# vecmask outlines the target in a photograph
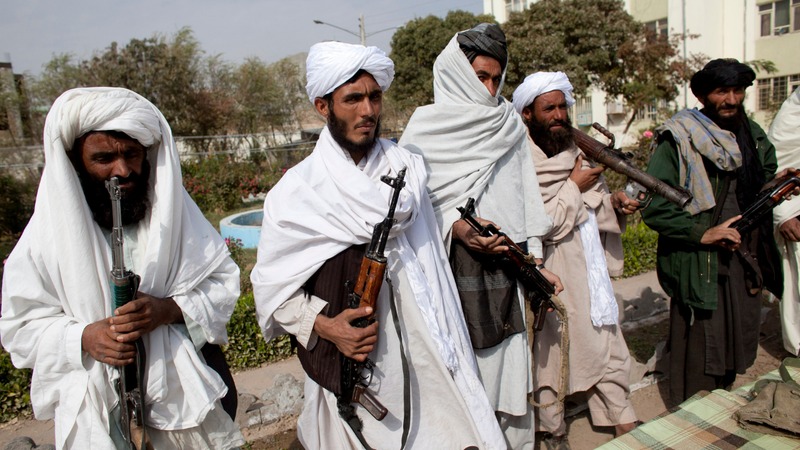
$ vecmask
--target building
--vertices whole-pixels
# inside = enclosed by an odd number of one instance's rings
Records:
[[[800,0],[624,0],[626,10],[637,20],[644,23],[654,31],[665,35],[680,34],[699,34],[698,38],[685,40],[684,57],[702,53],[711,59],[722,58],[735,58],[741,61],[766,60],[773,62],[777,69],[776,73],[757,72],[757,83],[746,92],[745,108],[766,129],[780,104],[800,85],[800,58],[797,50],[800,46]],[[629,144],[635,139],[631,131],[627,137],[622,135],[625,124],[634,112],[618,101],[606,99],[605,93],[595,89],[588,97],[579,100],[573,115],[575,124],[585,126],[597,121],[614,132],[619,143]],[[497,21],[503,23],[511,12],[525,9],[536,0],[484,0],[484,13],[495,15]],[[680,94],[671,106],[679,109],[701,107],[687,85],[680,87]],[[668,105],[660,104],[638,112],[640,118],[630,130],[648,126],[659,108]]]

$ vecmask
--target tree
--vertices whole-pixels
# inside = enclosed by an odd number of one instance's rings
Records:
[[[641,26],[625,10],[620,0],[543,0],[529,6],[529,10],[511,14],[508,21],[502,25],[508,39],[509,61],[504,92],[507,99],[528,74],[540,71],[563,71],[568,75],[577,95],[583,95],[591,85],[597,84],[604,73],[617,70],[622,63],[617,56],[619,49]]]
[[[396,31],[391,42],[392,51],[390,56],[395,64],[395,76],[393,84],[387,95],[396,107],[411,109],[428,104],[433,103],[433,66],[437,57],[456,33],[468,29],[481,22],[497,23],[491,15],[477,15],[460,10],[449,12],[444,19],[432,15],[410,21]]]

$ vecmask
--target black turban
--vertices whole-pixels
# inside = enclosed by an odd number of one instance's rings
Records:
[[[755,72],[748,66],[735,59],[730,58],[728,59],[716,59],[708,63],[704,68],[693,75],[690,86],[694,95],[699,98],[707,95],[717,88],[722,87],[737,87],[741,86],[746,87],[752,86],[756,76]]]
[[[506,67],[508,55],[506,47],[506,39],[504,34],[498,24],[480,23],[469,30],[459,33],[457,39],[460,47],[470,62],[473,63],[476,57],[480,55],[488,56],[497,60],[500,64],[503,71]]]

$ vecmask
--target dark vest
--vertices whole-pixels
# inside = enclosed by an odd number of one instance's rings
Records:
[[[519,306],[516,282],[503,268],[505,263],[511,263],[496,255],[490,255],[470,250],[458,240],[453,240],[451,245],[450,260],[468,330],[473,348],[481,349],[495,346],[511,335],[525,331],[525,318]]]
[[[304,288],[308,295],[314,295],[328,302],[327,308],[323,314],[332,318],[336,316],[348,307],[348,296],[355,285],[366,249],[367,243],[362,245],[352,246],[328,260],[320,268],[305,284]],[[299,344],[297,348],[297,354],[305,371],[311,379],[324,388],[338,395],[342,395],[341,382],[341,369],[343,356],[332,342],[319,338],[313,349],[309,351]]]

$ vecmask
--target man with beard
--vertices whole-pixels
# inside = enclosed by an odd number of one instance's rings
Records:
[[[682,110],[656,130],[655,147],[647,172],[671,185],[684,187],[692,193],[694,199],[684,210],[657,196],[642,214],[645,223],[659,234],[657,264],[659,282],[671,299],[669,348],[670,398],[676,405],[699,391],[729,387],[755,360],[758,348],[760,327],[761,288],[765,287],[780,297],[782,283],[779,260],[772,231],[771,217],[750,233],[743,235],[729,227],[753,201],[765,183],[773,178],[777,167],[775,149],[760,126],[747,118],[742,105],[746,88],[752,85],[755,75],[752,69],[734,59],[718,59],[710,62],[690,79],[692,92],[703,105],[703,110]],[[748,250],[752,258],[744,258],[737,248]]]
[[[475,198],[476,214],[485,225],[490,220],[502,227],[502,231],[532,255],[544,275],[561,290],[560,279],[542,266],[542,237],[549,231],[552,221],[544,209],[531,156],[527,146],[525,126],[509,101],[500,96],[508,60],[505,36],[497,24],[481,23],[469,30],[457,33],[438,57],[434,66],[434,104],[418,108],[414,113],[400,141],[401,145],[424,157],[430,179],[428,185],[437,221],[450,253],[450,261],[458,286],[461,303],[483,383],[510,449],[531,449],[534,443],[532,406],[526,401],[533,386],[530,349],[526,329],[526,304],[522,285],[505,272],[497,255],[507,249],[497,236],[481,237],[462,219],[456,208],[465,206],[469,198]]]
[[[564,73],[539,72],[528,76],[513,94],[513,103],[528,127],[530,148],[547,213],[553,218],[553,228],[544,238],[544,264],[565,279],[565,289],[560,297],[566,308],[569,327],[569,349],[568,392],[558,392],[561,379],[561,325],[556,314],[548,314],[544,328],[536,334],[534,345],[534,400],[544,407],[536,408],[537,431],[546,431],[543,442],[547,448],[568,449],[564,416],[564,405],[557,401],[560,396],[586,391],[593,426],[614,426],[618,436],[634,427],[636,416],[628,399],[631,357],[619,326],[619,312],[609,276],[620,276],[623,269],[623,255],[621,237],[626,225],[626,216],[637,210],[638,202],[628,199],[622,191],[611,194],[601,174],[603,167],[592,167],[582,156],[575,144],[568,108],[573,105],[572,86]]]
[[[305,449],[398,448],[505,448],[501,433],[479,379],[451,272],[425,187],[427,180],[423,159],[378,136],[383,94],[393,81],[394,63],[379,48],[325,41],[311,46],[307,61],[307,96],[327,122],[311,155],[288,172],[266,197],[257,265],[251,274],[259,322],[267,341],[287,332],[293,335],[306,374],[304,410],[298,420],[298,436]],[[360,329],[350,323],[373,312],[371,307],[348,308],[347,297],[359,275],[359,268],[375,226],[387,216],[392,188],[381,180],[381,176],[395,177],[405,166],[407,170],[394,215],[396,221],[386,244],[386,276],[378,296],[375,314],[377,322]],[[382,420],[373,417],[363,406],[342,395],[338,374],[342,357],[375,363],[371,371],[363,371],[369,392],[389,411]]]
[[[228,449],[245,443],[231,416],[235,413],[235,391],[225,385],[232,381],[225,365],[222,376],[206,364],[223,355],[216,344],[227,343],[226,325],[239,295],[239,272],[224,243],[182,187],[178,155],[168,124],[155,106],[134,92],[113,87],[68,90],[57,99],[46,118],[44,144],[47,164],[42,175],[33,216],[5,265],[0,326],[3,343],[16,366],[32,368],[31,401],[37,420],[55,418],[56,448],[126,449],[115,385],[121,368],[135,361],[134,341],[141,337],[146,351],[145,365],[144,426],[154,448]],[[125,266],[142,278],[136,298],[116,310],[110,285],[111,257],[111,205],[105,181],[118,176],[122,190]],[[233,396],[229,412],[222,407],[227,393]]]

